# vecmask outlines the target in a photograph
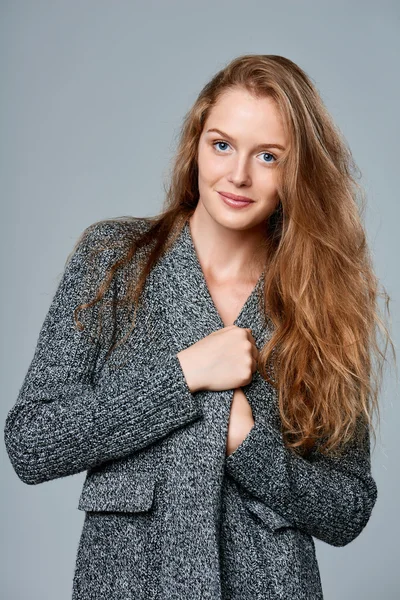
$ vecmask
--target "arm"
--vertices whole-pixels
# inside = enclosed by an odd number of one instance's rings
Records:
[[[107,461],[127,456],[157,441],[176,429],[202,417],[202,410],[187,384],[178,357],[172,354],[150,366],[139,362],[132,367],[122,387],[113,384],[112,376],[98,385],[94,384],[91,376],[99,349],[91,340],[87,332],[98,316],[98,310],[88,309],[93,315],[88,328],[81,332],[74,329],[73,308],[91,299],[101,279],[89,275],[88,262],[89,251],[104,231],[104,224],[96,225],[74,252],[65,270],[41,329],[35,352],[14,406],[7,415],[4,432],[6,448],[14,470],[22,481],[28,484],[35,484],[83,471]],[[108,262],[104,258],[96,263],[98,275],[104,275]],[[157,339],[154,351],[157,357]],[[108,223],[106,233],[110,233]]]
[[[309,460],[295,455],[284,446],[282,436],[268,424],[256,419],[255,423],[242,443],[226,459],[226,470],[245,490],[294,523],[298,528],[327,543],[336,546],[344,546],[358,536],[368,522],[377,497],[377,487],[371,475],[370,463],[369,433],[367,429],[362,445],[351,444],[340,458],[327,458],[319,452],[314,452]]]

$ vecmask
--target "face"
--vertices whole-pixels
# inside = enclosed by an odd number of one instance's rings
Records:
[[[207,212],[210,217],[223,226],[235,229],[248,229],[263,225],[278,204],[277,186],[279,174],[277,161],[287,147],[287,142],[279,112],[273,100],[269,98],[256,98],[246,91],[238,89],[223,94],[211,111],[204,125],[198,147],[198,166],[199,204],[197,208]],[[227,204],[220,192],[247,197],[253,201],[239,207]]]

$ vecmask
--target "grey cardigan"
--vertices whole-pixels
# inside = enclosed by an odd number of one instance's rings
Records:
[[[118,241],[128,230],[133,234],[147,224],[140,218],[137,224],[126,222],[93,224],[65,268],[39,335],[35,352],[14,407],[10,409],[5,422],[5,443],[12,466],[23,483],[32,484],[87,471],[77,508],[86,512],[77,554],[72,593],[73,600],[160,600],[164,599],[223,600],[315,600],[323,598],[313,537],[335,546],[344,546],[356,538],[367,524],[377,497],[377,487],[371,475],[369,434],[363,446],[353,444],[341,459],[326,458],[316,451],[307,459],[290,454],[283,444],[275,389],[255,371],[251,383],[243,387],[253,412],[255,424],[238,448],[226,457],[226,438],[233,390],[190,392],[176,353],[224,326],[210,295],[191,237],[188,221],[172,246],[148,275],[134,331],[106,362],[105,353],[119,327],[103,316],[103,331],[97,343],[92,343],[88,334],[97,314],[95,309],[87,331],[74,331],[72,310],[80,303],[93,297],[93,290],[118,255],[118,247],[98,254],[91,268],[87,258],[103,239]],[[235,322],[238,327],[251,327],[258,349],[272,332],[271,323],[263,318],[262,274]],[[124,284],[118,274],[107,296],[117,297]]]

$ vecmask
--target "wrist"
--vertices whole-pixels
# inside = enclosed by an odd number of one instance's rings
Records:
[[[193,393],[202,389],[202,384],[198,376],[198,370],[195,368],[193,368],[188,360],[188,356],[185,349],[176,354],[179,361],[188,387],[191,393]]]

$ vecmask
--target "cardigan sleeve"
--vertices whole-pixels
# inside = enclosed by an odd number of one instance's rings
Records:
[[[86,329],[80,332],[74,328],[73,308],[93,298],[93,285],[99,283],[98,276],[102,275],[114,256],[108,252],[100,254],[94,271],[89,274],[88,260],[91,249],[104,234],[104,223],[96,223],[85,230],[86,235],[73,253],[64,271],[41,329],[34,354],[16,401],[6,417],[4,432],[6,449],[14,470],[22,481],[28,484],[35,484],[87,470],[104,462],[129,455],[154,443],[173,431],[202,417],[202,409],[195,394],[191,393],[176,354],[170,353],[149,365],[139,360],[130,371],[123,386],[112,385],[112,381],[97,385],[93,382],[92,369],[98,355],[98,346],[92,342]],[[98,311],[94,310],[92,319],[98,316]]]
[[[315,450],[308,459],[295,454],[284,446],[282,435],[268,423],[257,419],[245,439],[226,459],[225,464],[226,471],[248,492],[307,533],[333,546],[344,546],[358,536],[367,523],[377,498],[377,486],[371,474],[369,432],[366,428],[362,444],[351,441],[341,457],[327,457]]]

